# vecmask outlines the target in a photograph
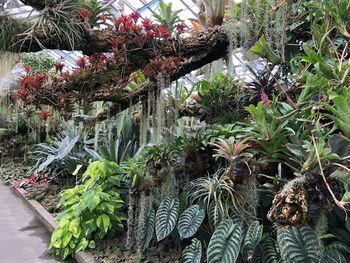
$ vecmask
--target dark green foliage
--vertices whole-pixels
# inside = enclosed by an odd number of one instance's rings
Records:
[[[320,259],[319,263],[346,263],[348,262],[346,258],[338,251],[331,251],[327,253]]]
[[[83,173],[88,165],[89,157],[87,150],[91,146],[91,142],[88,141],[88,132],[78,127],[69,128],[66,126],[63,137],[58,136],[50,141],[43,143],[37,144],[31,156],[31,158],[36,160],[36,166],[38,171],[44,171],[56,176],[62,173],[66,173],[73,174],[76,170],[78,165],[84,169],[80,169],[80,174]]]
[[[253,256],[255,250],[258,245],[262,239],[263,233],[263,225],[260,225],[258,221],[253,221],[249,226],[244,239],[243,244],[243,252],[245,256],[246,259],[251,260]]]
[[[16,36],[24,32],[28,29],[30,25],[24,21],[23,20],[15,19],[5,14],[6,15],[0,15],[0,51],[5,51],[10,50],[12,49],[12,45],[17,41]]]
[[[184,249],[182,254],[181,263],[200,263],[201,258],[202,254],[202,246],[200,241],[196,239],[193,239],[190,245],[189,245]]]
[[[148,248],[149,244],[152,239],[154,234],[155,224],[155,213],[153,209],[148,209],[148,211],[146,212],[144,224],[145,229],[141,230],[142,229],[138,229],[139,235],[142,233],[144,234],[140,241],[139,242],[138,246],[139,246],[141,252],[143,252]]]
[[[236,261],[239,255],[241,243],[241,226],[238,224],[234,224],[231,219],[226,219],[218,225],[210,240],[207,253],[207,257],[208,263],[231,263]]]
[[[178,215],[179,203],[178,199],[176,198],[168,197],[164,200],[163,200],[158,209],[156,215],[156,232],[157,240],[159,241],[167,237],[174,229],[176,225]]]
[[[310,226],[306,226],[304,227],[294,227],[285,230],[281,229],[278,230],[278,241],[281,252],[282,258],[288,263],[319,262],[319,249],[316,236],[314,232]]]
[[[242,87],[239,83],[234,77],[222,74],[218,74],[213,76],[211,80],[202,80],[196,84],[196,88],[198,91],[200,98],[200,104],[204,109],[207,115],[207,119],[209,123],[231,123],[238,120],[240,117],[244,116],[244,112],[241,107],[245,105],[247,95],[244,91]]]
[[[130,203],[129,215],[130,233],[136,230],[136,251],[145,254],[156,232],[157,241],[164,246],[173,245],[176,249],[183,248],[182,262],[233,263],[237,262],[310,263],[345,262],[350,252],[350,224],[347,218],[339,217],[334,210],[328,214],[335,204],[343,209],[348,208],[350,197],[349,172],[350,106],[349,77],[350,67],[348,51],[350,6],[346,0],[308,1],[263,1],[247,0],[235,7],[244,17],[236,24],[243,32],[237,32],[238,42],[252,42],[241,46],[243,50],[254,43],[251,51],[267,59],[261,65],[267,64],[265,72],[258,72],[252,82],[246,83],[228,75],[218,74],[207,80],[202,80],[185,92],[184,101],[190,98],[203,114],[201,118],[202,123],[192,121],[188,126],[177,127],[165,125],[160,130],[166,130],[163,142],[157,145],[148,145],[138,156],[134,155],[137,144],[133,131],[137,129],[129,116],[122,114],[117,117],[113,138],[98,140],[99,149],[95,152],[90,149],[91,137],[80,131],[62,136],[50,143],[40,144],[37,153],[38,169],[56,177],[62,171],[71,174],[88,167],[90,157],[101,160],[91,164],[82,179],[82,184],[63,192],[61,201],[64,205],[59,227],[52,236],[51,249],[63,258],[77,250],[95,247],[95,241],[123,228],[125,217],[121,212],[125,211],[122,184],[127,183]],[[97,0],[85,1],[65,0],[56,6],[49,6],[40,12],[40,19],[36,21],[32,28],[50,36],[57,35],[57,41],[75,47],[79,46],[83,38],[83,19],[76,14],[83,6],[93,13],[88,22],[92,26],[98,26],[104,22],[100,15],[109,20],[108,9],[102,8]],[[110,62],[97,76],[86,68],[80,68],[78,74],[87,74],[87,79],[97,86],[111,86],[121,65]],[[154,17],[173,32],[175,23],[180,22],[179,11],[172,11],[172,5],[161,2]],[[10,47],[1,39],[12,38],[23,26],[5,16],[0,18],[13,25],[13,29],[0,29],[0,49]],[[148,111],[140,114],[143,118],[148,114],[147,127],[159,122],[150,93],[147,101]],[[122,92],[137,93],[140,85],[145,79],[140,70],[135,73],[140,82],[132,80]],[[173,106],[163,111],[171,116],[179,98],[175,96]],[[27,31],[22,38],[35,41],[34,31]],[[48,69],[53,64],[48,61],[38,61]],[[163,40],[157,36],[154,43],[161,44]],[[29,64],[36,60],[32,58],[24,62]]]
[[[182,191],[179,195],[179,214],[181,214],[185,211],[188,206],[188,195],[187,191]]]
[[[194,235],[204,220],[205,214],[204,210],[202,209],[197,205],[193,205],[187,209],[180,215],[178,223],[178,230],[181,238],[188,238]]]
[[[266,263],[279,263],[280,261],[280,255],[278,245],[276,241],[273,237],[269,236],[266,236],[263,241],[261,245],[262,259],[263,262]]]
[[[282,111],[279,107],[277,101],[273,101],[271,108],[265,102],[260,102],[256,105],[251,105],[245,108],[250,113],[252,118],[250,123],[248,132],[252,139],[258,143],[262,148],[264,153],[268,158],[275,159],[282,159],[285,157],[282,153],[284,150],[283,145],[288,142],[288,136],[294,132],[288,127],[290,120],[293,116],[292,108],[287,104],[283,104],[284,107],[287,107],[286,112]]]

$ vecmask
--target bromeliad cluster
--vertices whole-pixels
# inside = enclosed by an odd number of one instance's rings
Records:
[[[181,61],[181,57],[173,57],[175,56],[164,57],[158,53],[159,45],[154,45],[158,41],[170,38],[172,34],[166,24],[155,24],[148,18],[141,19],[141,15],[135,12],[127,16],[125,15],[112,19],[113,25],[117,33],[110,38],[111,47],[110,52],[103,53],[101,52],[88,56],[84,55],[76,60],[77,68],[70,72],[62,70],[65,65],[61,62],[53,63],[54,73],[38,74],[33,72],[28,68],[26,71],[27,75],[20,80],[20,87],[14,97],[24,105],[29,104],[39,105],[43,104],[50,105],[58,109],[64,109],[69,112],[71,102],[84,100],[86,102],[106,100],[106,97],[113,102],[113,96],[119,95],[121,97],[128,96],[124,88],[129,84],[131,75],[136,71],[140,69],[147,78],[155,79],[158,74],[163,73],[169,75],[174,73]],[[185,31],[185,24],[180,23],[175,25],[174,37],[178,37]],[[75,95],[74,92],[82,83],[87,83],[83,89],[78,90],[83,94]],[[53,90],[47,94],[47,89]]]
[[[32,94],[40,88],[47,79],[49,75],[42,73],[38,74],[32,75],[27,75],[23,76],[20,80],[19,88],[13,97],[19,102],[21,102],[25,104],[28,100],[30,95]]]
[[[156,38],[165,39],[171,37],[173,33],[169,29],[167,25],[161,24],[156,24],[149,18],[143,18],[141,20],[141,16],[138,12],[134,12],[129,15],[123,15],[119,17],[113,19],[113,23],[115,28],[118,32],[130,33],[134,33],[141,34],[148,38]],[[177,36],[185,32],[186,25],[182,23],[175,24],[176,32],[175,32]]]

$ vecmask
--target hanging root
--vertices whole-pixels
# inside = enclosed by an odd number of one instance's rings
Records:
[[[305,178],[299,178],[292,181],[284,187],[284,189],[274,197],[271,208],[267,216],[269,220],[273,222],[277,225],[281,227],[301,226],[306,224],[308,216],[308,200],[307,183]]]

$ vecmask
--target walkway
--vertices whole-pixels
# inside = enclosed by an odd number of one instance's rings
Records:
[[[17,196],[0,180],[0,262],[9,263],[56,263],[60,261],[48,255],[47,250],[50,239],[50,235],[43,227],[40,222]]]

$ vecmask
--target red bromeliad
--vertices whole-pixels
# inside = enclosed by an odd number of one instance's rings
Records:
[[[133,18],[132,18],[129,16],[123,15],[119,17],[114,19],[113,20],[115,26],[117,31],[122,32],[129,33],[135,30],[135,26],[136,26]]]
[[[171,32],[169,31],[167,26],[165,25],[157,25],[155,28],[155,30],[157,34],[158,37],[163,38],[167,38],[171,37]]]
[[[155,38],[157,34],[155,31],[151,30],[147,30],[145,31],[147,36],[147,37],[151,38]]]
[[[148,77],[155,76],[161,72],[164,73],[172,75],[176,70],[177,66],[181,59],[178,57],[168,57],[166,58],[157,58],[153,60],[147,65],[144,67],[143,72],[146,77]]]
[[[29,92],[22,87],[21,86],[13,96],[13,100],[14,99],[18,101],[26,102],[28,98],[29,94]]]
[[[20,87],[24,87],[26,90],[33,91],[40,87],[47,78],[47,75],[43,73],[39,73],[41,74],[31,75],[27,75],[23,76],[20,80]]]
[[[45,80],[47,80],[47,74],[41,73],[40,74],[30,75],[26,75],[19,79],[20,83],[19,88],[14,96],[13,96],[15,100],[21,101],[25,103],[29,97],[30,93],[34,92],[39,88],[41,87]]]
[[[109,15],[105,13],[104,13],[99,16],[100,20],[104,23],[106,23],[109,18]]]
[[[39,117],[40,119],[46,121],[44,120],[48,120],[47,119],[51,114],[50,112],[43,110],[41,110],[38,115],[39,115]]]
[[[182,34],[185,30],[187,28],[186,24],[182,23],[178,23],[180,24],[176,24],[175,27],[177,31],[178,34]]]
[[[136,24],[141,16],[138,12],[134,12],[130,14],[130,17],[134,20],[134,24],[135,22]]]
[[[79,58],[75,61],[77,65],[81,68],[85,68],[87,65],[89,61],[87,57],[85,56]]]
[[[147,31],[154,30],[155,26],[150,18],[144,18],[142,22],[142,24],[145,30]]]
[[[56,72],[56,73],[60,72],[58,73],[62,73],[63,67],[64,69],[64,64],[60,62],[58,62],[54,64]]]
[[[26,64],[24,65],[23,66],[23,67],[25,71],[25,72],[27,75],[30,74],[33,69],[30,65]]]

